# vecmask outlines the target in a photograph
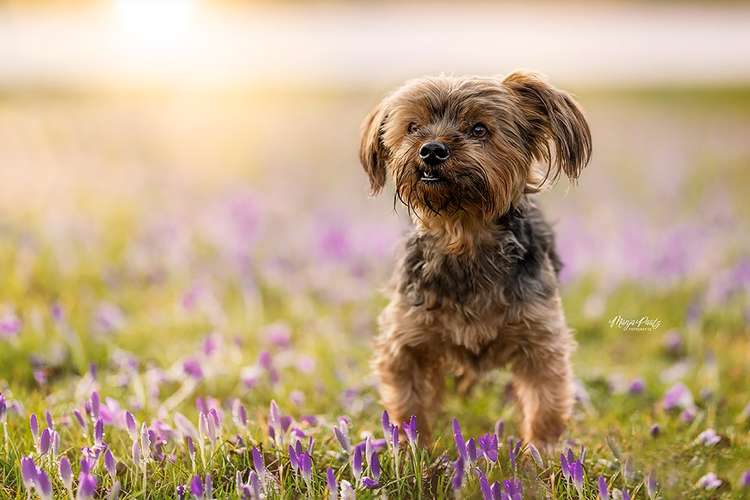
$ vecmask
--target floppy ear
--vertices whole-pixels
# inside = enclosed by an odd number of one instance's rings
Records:
[[[592,148],[590,129],[577,102],[568,94],[555,88],[533,73],[515,72],[503,79],[503,84],[517,96],[526,120],[522,122],[523,131],[527,138],[527,144],[535,160],[547,163],[549,167],[545,180],[549,177],[556,181],[562,170],[571,181],[575,181],[590,159]]]
[[[385,183],[386,175],[386,168],[387,152],[382,141],[382,128],[387,116],[386,107],[386,99],[384,99],[370,112],[362,123],[359,154],[361,163],[369,177],[372,195],[378,194],[382,189]]]

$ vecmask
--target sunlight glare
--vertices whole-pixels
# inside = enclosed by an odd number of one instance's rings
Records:
[[[189,31],[193,24],[197,8],[197,0],[113,0],[115,20],[124,37],[131,49],[164,52],[176,50],[185,42],[184,38]]]

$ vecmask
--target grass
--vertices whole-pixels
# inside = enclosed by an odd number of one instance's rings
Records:
[[[192,128],[199,118],[184,110],[186,123],[172,123],[174,108],[134,100],[132,114],[122,114],[123,102],[88,101],[81,95],[48,107],[45,100],[2,98],[0,116],[19,142],[0,139],[0,151],[10,168],[2,175],[4,220],[0,226],[0,387],[9,409],[2,418],[9,437],[0,447],[0,498],[27,498],[19,463],[27,455],[51,477],[56,499],[66,492],[56,468],[63,455],[72,461],[75,493],[83,449],[100,450],[93,472],[102,498],[118,483],[121,498],[171,498],[197,474],[211,476],[214,498],[237,497],[236,474],[255,471],[251,449],[261,451],[266,469],[264,495],[269,498],[326,497],[326,469],[331,468],[339,485],[349,480],[358,498],[481,497],[477,466],[492,482],[519,479],[525,498],[597,498],[597,480],[603,476],[609,491],[628,489],[632,498],[649,498],[646,485],[649,474],[657,481],[653,498],[747,498],[739,478],[750,466],[750,332],[748,328],[748,281],[742,273],[748,204],[741,190],[750,153],[740,138],[750,122],[745,96],[724,131],[712,133],[693,117],[699,114],[709,123],[719,123],[723,112],[705,104],[748,93],[682,92],[663,100],[663,91],[581,95],[592,114],[598,156],[576,192],[546,194],[543,198],[562,235],[575,233],[574,245],[562,242],[571,270],[562,287],[565,310],[579,344],[574,361],[580,388],[575,414],[561,444],[537,463],[525,445],[512,465],[509,439],[519,435],[518,418],[505,373],[490,374],[465,401],[451,394],[434,414],[435,440],[413,449],[402,441],[397,468],[391,448],[378,451],[382,470],[377,489],[366,489],[353,473],[352,452],[344,450],[331,429],[346,415],[351,443],[382,438],[376,382],[369,372],[370,344],[399,233],[405,225],[385,200],[366,200],[364,178],[344,151],[354,150],[356,123],[373,98],[328,96],[304,105],[262,104],[249,119],[234,111],[237,101],[199,103],[212,127]],[[505,421],[496,464],[481,458],[468,467],[460,491],[451,487],[457,455],[450,423],[456,417],[466,439],[494,432],[497,420]],[[118,462],[114,477],[109,476],[86,409],[94,391],[103,399],[104,442]],[[39,454],[29,428],[29,416],[36,413],[44,430],[45,411],[50,411],[61,442],[56,454]],[[199,429],[199,414],[210,407],[222,414],[214,443],[206,427],[192,437],[198,452],[191,460],[178,412]],[[292,468],[288,448],[298,437],[306,450],[309,438],[314,439],[310,482]],[[125,409],[164,443],[138,444],[142,460],[132,458],[133,441],[124,423]],[[643,182],[655,162],[682,179],[672,197]],[[652,332],[625,332],[609,323],[616,316],[657,318],[661,324]],[[281,447],[269,436],[271,401],[293,420]],[[559,454],[569,449],[583,462],[583,480],[579,488],[562,474]],[[665,393],[680,382],[686,385],[695,401],[684,408],[665,410]],[[328,149],[315,138],[330,129],[329,116],[339,116],[348,135]],[[206,162],[218,149],[230,167],[207,174]],[[727,202],[739,225],[724,226],[714,217]],[[204,142],[194,159],[180,152],[187,140]],[[707,473],[715,473],[722,484],[710,491],[698,483]],[[17,151],[46,147],[26,165],[18,160]],[[708,428],[719,434],[718,444],[703,445],[697,437]],[[248,146],[242,141],[264,122],[270,128]],[[237,400],[248,414],[247,426],[232,416]],[[303,138],[288,151],[282,148],[289,133]],[[646,221],[633,235],[626,232],[630,220]],[[85,415],[85,433],[72,415],[75,408]],[[685,224],[688,236],[666,234],[675,226]],[[638,126],[649,139],[623,133]],[[200,377],[185,369],[192,361],[200,366]],[[643,391],[628,390],[634,380],[643,381]],[[593,232],[596,249],[583,244]],[[51,171],[53,181],[38,193]]]

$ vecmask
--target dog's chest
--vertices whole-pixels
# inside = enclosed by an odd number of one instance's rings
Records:
[[[551,293],[556,285],[552,261],[556,260],[548,226],[535,228],[525,220],[498,227],[491,238],[484,241],[471,255],[445,253],[435,240],[428,235],[414,234],[407,242],[405,255],[401,262],[398,291],[419,321],[440,335],[442,339],[476,354],[500,336],[505,326],[518,321],[524,306],[539,297]]]

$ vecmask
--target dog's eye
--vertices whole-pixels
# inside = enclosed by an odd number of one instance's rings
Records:
[[[419,129],[418,123],[412,122],[408,125],[408,132],[409,134],[413,134],[417,132]]]
[[[488,132],[488,131],[485,125],[481,123],[477,123],[472,127],[471,132],[471,136],[475,137],[476,138],[482,138],[486,136]]]

